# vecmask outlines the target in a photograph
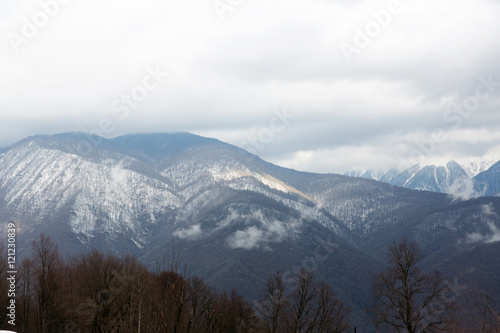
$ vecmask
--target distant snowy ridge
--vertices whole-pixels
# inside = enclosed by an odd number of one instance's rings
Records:
[[[423,190],[450,194],[462,198],[474,197],[486,195],[500,195],[500,192],[494,192],[486,180],[482,182],[483,188],[490,189],[490,191],[480,190],[476,190],[475,177],[483,178],[485,172],[489,170],[496,164],[499,159],[492,155],[484,159],[459,159],[460,162],[450,161],[445,164],[437,164],[427,165],[417,164],[403,171],[390,170],[385,172],[369,170],[358,170],[346,172],[345,175],[375,180],[410,189]]]

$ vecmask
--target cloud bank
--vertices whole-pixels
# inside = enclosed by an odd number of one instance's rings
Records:
[[[189,2],[148,0],[75,1],[46,0],[15,2],[4,1],[0,5],[0,121],[0,146],[6,146],[28,135],[76,131],[92,131],[111,138],[129,132],[188,131],[217,138],[241,146],[267,129],[276,109],[286,108],[295,117],[271,138],[258,141],[260,156],[278,164],[302,170],[325,172],[340,172],[350,169],[384,169],[398,167],[403,159],[430,160],[437,157],[463,158],[480,157],[500,144],[500,75],[499,60],[500,2],[491,0],[441,1],[399,1],[398,10],[389,9],[389,1],[340,1],[309,0],[233,2],[231,10],[222,13],[209,1],[194,0]],[[166,74],[159,81],[147,80],[152,68]],[[341,47],[345,43],[357,48],[348,61]],[[382,19],[388,10],[391,19]]]

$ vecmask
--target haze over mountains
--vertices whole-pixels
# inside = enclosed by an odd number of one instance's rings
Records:
[[[353,308],[355,324],[367,328],[369,321],[364,310],[368,303],[370,276],[382,267],[387,246],[404,236],[417,241],[426,256],[426,269],[439,267],[451,278],[466,279],[481,287],[488,286],[500,294],[500,262],[497,255],[500,250],[500,198],[492,196],[463,200],[440,192],[468,172],[452,161],[446,168],[427,167],[396,175],[386,181],[431,191],[418,191],[375,180],[334,174],[318,174],[295,171],[271,164],[241,149],[223,142],[186,133],[129,135],[108,139],[76,133],[29,137],[0,152],[0,218],[3,225],[11,220],[17,222],[19,257],[30,248],[29,242],[44,232],[59,244],[62,253],[68,255],[94,248],[119,254],[132,253],[152,267],[161,264],[172,245],[176,246],[189,274],[201,275],[209,283],[221,289],[236,289],[252,300],[257,298],[263,282],[269,274],[278,270],[292,276],[303,266],[333,286],[339,297]],[[498,170],[497,164],[473,177],[475,183],[488,188],[485,194],[499,195]]]

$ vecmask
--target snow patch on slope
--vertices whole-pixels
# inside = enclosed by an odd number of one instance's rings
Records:
[[[69,224],[71,228],[81,239],[92,238],[95,231],[114,233],[124,233],[133,232],[133,241],[142,244],[148,243],[146,237],[147,225],[156,223],[155,216],[169,208],[175,208],[181,205],[178,198],[170,192],[167,184],[125,168],[126,162],[111,160],[98,164],[76,155],[53,149],[42,148],[31,141],[7,152],[5,158],[0,159],[0,190],[8,207],[16,207],[16,211],[9,211],[11,215],[33,221],[35,225],[44,220],[50,220],[54,213],[70,206],[71,214]],[[146,226],[136,222],[147,220]]]
[[[310,201],[315,202],[313,198],[296,189],[273,177],[267,174],[260,174],[252,172],[239,170],[230,170],[226,172],[213,173],[212,176],[215,181],[221,181],[219,180],[230,181],[245,177],[253,177],[261,183],[270,188],[285,193],[292,193],[297,194],[302,197]]]

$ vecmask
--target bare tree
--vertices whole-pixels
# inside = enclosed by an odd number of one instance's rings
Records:
[[[203,309],[203,313],[202,328],[201,332],[216,332],[217,328],[222,320],[222,311],[221,313],[219,298],[220,296],[211,289],[209,289],[207,295],[204,299]]]
[[[193,277],[188,280],[187,305],[189,308],[188,320],[186,330],[186,332],[201,332],[203,327],[203,317],[205,309],[205,304],[210,292],[209,288],[202,279],[197,277]]]
[[[286,297],[285,293],[286,285],[279,272],[277,272],[269,277],[266,282],[266,286],[263,297],[260,302],[258,309],[263,318],[267,328],[267,332],[273,333],[280,332],[283,322],[283,318],[285,314],[286,305]]]
[[[151,292],[150,287],[150,275],[146,267],[137,260],[138,259],[127,254],[120,262],[120,270],[116,271],[114,282],[112,285],[111,292],[113,296],[112,321],[114,329],[119,332],[147,332],[151,329],[147,326],[150,320],[144,318],[147,318],[147,294]]]
[[[9,285],[9,281],[7,280],[8,276],[7,272],[9,272],[6,252],[3,246],[0,246],[0,327],[7,327],[7,323],[9,319],[7,316],[8,312],[7,308],[9,305],[9,299],[8,295]]]
[[[324,283],[319,283],[317,289],[317,298],[316,296],[317,309],[315,315],[315,327],[308,332],[341,332],[347,330],[351,325],[349,314],[351,309],[347,306],[336,297],[332,288]]]
[[[373,278],[372,291],[374,300],[373,313],[373,319],[376,326],[387,326],[398,332],[429,332],[442,331],[449,321],[447,312],[451,304],[443,301],[447,287],[444,279],[438,271],[424,275],[419,266],[423,258],[415,242],[409,242],[404,239],[398,243],[394,242],[389,248],[388,255],[388,261],[386,269]]]
[[[245,300],[243,296],[238,295],[234,289],[229,295],[223,294],[220,298],[220,305],[224,319],[222,323],[222,331],[227,332],[238,332],[242,333],[247,332],[254,332],[259,322],[253,311],[252,304]]]
[[[34,294],[38,312],[37,320],[39,331],[43,333],[58,331],[59,318],[62,314],[60,307],[61,299],[62,301],[61,278],[60,273],[63,266],[59,253],[57,245],[48,237],[43,234],[38,239],[32,243],[33,255],[34,281],[33,279]]]
[[[187,308],[187,296],[188,284],[185,278],[177,273],[170,271],[165,271],[154,277],[155,283],[156,301],[155,307],[156,307],[158,326],[162,331],[175,332],[185,331],[189,321],[187,317],[188,313]]]
[[[460,316],[455,321],[456,325],[453,327],[453,331],[459,332],[496,333],[500,332],[500,308],[498,304],[498,299],[495,299],[494,294],[491,290],[478,290],[470,284],[465,293],[465,301],[464,311],[460,311]]]
[[[124,300],[121,296],[120,291],[123,284],[122,264],[119,259],[111,255],[104,255],[97,250],[93,250],[82,256],[78,264],[75,268],[77,276],[78,293],[79,303],[76,311],[79,322],[91,332],[109,332],[116,327],[116,317],[118,310],[122,307]]]
[[[28,333],[30,332],[30,317],[32,309],[33,277],[33,261],[29,258],[25,258],[22,262],[19,271],[19,294],[20,314],[19,327],[21,332]]]
[[[311,331],[316,325],[316,316],[314,315],[317,311],[316,302],[317,286],[313,279],[313,275],[303,270],[301,270],[296,278],[296,283],[295,287],[289,296],[290,301],[289,304],[289,317],[287,321],[287,326],[289,331],[298,333]]]
[[[339,332],[343,331],[350,327],[349,308],[335,296],[332,288],[324,283],[315,281],[314,276],[305,270],[301,270],[295,278],[295,282],[293,286],[287,286],[282,279],[281,275],[277,273],[269,277],[267,281],[264,296],[258,306],[258,309],[263,318],[267,332],[292,332],[296,333]],[[289,292],[285,291],[290,288]]]

